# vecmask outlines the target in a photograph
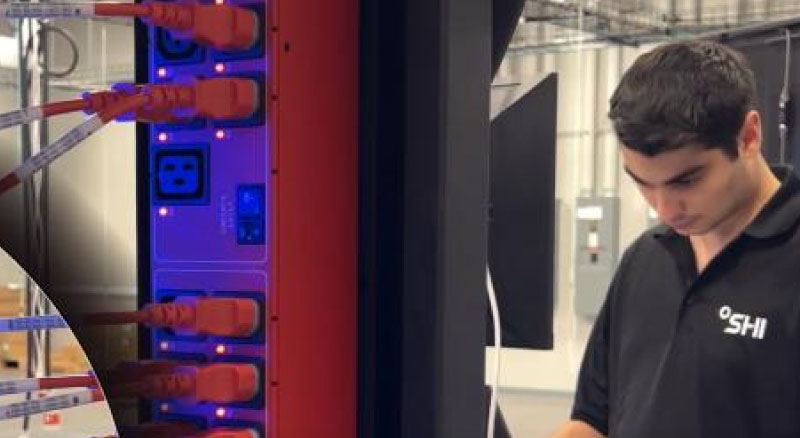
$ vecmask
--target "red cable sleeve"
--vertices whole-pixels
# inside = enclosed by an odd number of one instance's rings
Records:
[[[95,378],[91,376],[67,376],[65,377],[46,377],[38,379],[40,389],[74,388],[75,387],[87,387],[96,386],[97,382]]]
[[[144,95],[138,94],[128,97],[126,97],[108,107],[98,112],[97,114],[104,123],[108,123],[112,120],[126,113],[134,111],[148,104],[149,98]]]
[[[10,173],[0,179],[0,194],[4,193],[14,187],[21,182],[15,173]]]
[[[140,395],[149,398],[159,399],[172,398],[181,398],[194,395],[195,391],[196,379],[195,375],[181,372],[168,375],[164,375],[150,376],[145,379],[146,387]]]
[[[124,17],[126,16],[135,17],[148,17],[151,13],[151,9],[148,5],[128,3],[110,3],[106,4],[102,3],[97,3],[95,6],[95,14],[99,16]]]
[[[146,306],[143,312],[146,316],[144,323],[149,325],[179,329],[186,329],[193,328],[195,321],[195,310],[193,306],[184,304],[172,303],[151,303]]]
[[[85,102],[81,99],[75,99],[77,100],[72,100],[60,102],[56,102],[45,104],[42,108],[43,115],[46,117],[61,114],[83,110],[85,107]]]
[[[90,325],[114,325],[123,324],[142,323],[147,320],[147,315],[145,312],[137,311],[131,312],[118,312],[98,313],[87,315],[84,319],[85,322]]]
[[[131,95],[115,91],[102,91],[85,95],[83,99],[84,105],[84,110],[90,113],[96,113],[104,110],[114,104]]]

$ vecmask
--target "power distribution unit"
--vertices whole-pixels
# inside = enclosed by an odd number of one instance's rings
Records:
[[[152,421],[183,421],[207,428],[231,426],[256,430],[262,438],[351,438],[356,435],[357,299],[358,2],[353,0],[307,3],[283,0],[217,0],[254,10],[260,18],[260,35],[249,50],[228,52],[202,47],[157,27],[148,27],[146,39],[140,37],[137,63],[147,63],[146,76],[140,72],[138,80],[153,83],[182,83],[200,78],[235,77],[251,79],[259,84],[259,110],[249,118],[233,121],[193,120],[185,123],[140,125],[138,138],[139,164],[138,168],[140,301],[144,304],[214,297],[246,298],[258,303],[259,330],[246,337],[198,336],[165,329],[147,330],[148,341],[142,358],[204,364],[247,363],[259,369],[258,395],[243,403],[187,403],[179,399],[154,400],[147,406]]]

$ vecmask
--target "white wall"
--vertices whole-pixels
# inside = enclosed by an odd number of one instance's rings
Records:
[[[51,251],[61,258],[68,257],[84,260],[85,272],[76,273],[74,287],[90,297],[86,302],[101,305],[112,302],[108,307],[133,309],[136,305],[135,153],[134,128],[132,123],[112,123],[62,157],[50,167],[50,202],[51,232],[50,241]],[[133,27],[111,23],[77,21],[57,22],[74,37],[79,47],[80,62],[75,73],[64,79],[56,79],[50,90],[50,101],[76,99],[84,91],[106,89],[112,81],[133,81]],[[0,114],[19,108],[16,65],[11,68],[0,68]],[[18,164],[19,155],[18,129],[0,130],[0,174],[4,174]],[[26,276],[17,264],[0,250],[0,286],[8,283],[23,284]],[[62,70],[70,63],[71,48],[58,36],[51,36],[53,70]],[[85,119],[83,114],[71,114],[50,119],[50,142]],[[70,331],[56,332],[53,339],[55,347],[75,342]],[[19,196],[18,190],[4,196]]]
[[[606,48],[551,54],[513,56],[507,57],[498,74],[497,83],[519,82],[525,78],[553,71],[558,73],[557,160],[555,197],[559,200],[558,222],[556,233],[557,261],[555,325],[555,349],[551,351],[504,349],[501,370],[501,385],[506,389],[547,391],[568,393],[573,391],[584,348],[592,322],[574,314],[573,249],[575,198],[583,194],[614,195],[621,197],[620,248],[625,248],[646,228],[647,207],[635,186],[622,171],[618,154],[618,144],[607,119],[608,99],[616,86],[622,73],[645,48],[635,49],[610,47]],[[492,373],[491,355],[487,353],[487,377]],[[593,156],[595,148],[599,157],[595,170]]]

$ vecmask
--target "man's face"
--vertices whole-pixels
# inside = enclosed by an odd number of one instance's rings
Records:
[[[742,158],[731,158],[719,149],[707,149],[697,146],[687,146],[650,157],[622,146],[622,154],[626,172],[630,175],[651,207],[655,210],[663,223],[683,235],[702,235],[712,231],[726,220],[746,208],[754,193],[753,184]]]

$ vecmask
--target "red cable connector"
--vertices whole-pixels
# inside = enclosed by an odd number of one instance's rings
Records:
[[[137,109],[134,114],[137,121],[165,123],[173,122],[192,117],[207,118],[217,120],[227,120],[248,118],[258,111],[260,102],[259,94],[260,88],[257,82],[251,79],[227,77],[197,80],[190,84],[152,84],[137,86],[133,85],[121,87],[128,89],[123,91],[92,93],[84,95],[85,109],[89,113],[100,111],[124,98],[141,94],[147,96],[148,103]],[[176,115],[177,110],[181,112],[180,116]]]
[[[88,119],[36,155],[27,159],[10,173],[0,178],[0,194],[4,193],[52,162],[112,120],[130,114],[144,117],[148,115],[158,118],[172,117],[175,110],[186,110],[191,113],[186,116],[196,116],[215,119],[235,119],[249,117],[258,110],[259,98],[258,94],[259,86],[255,81],[243,78],[215,78],[206,80],[199,80],[190,85],[152,85],[135,88],[134,94],[124,94],[119,100],[104,94],[97,95],[96,102],[89,98],[89,106],[96,104],[103,107],[96,110],[96,116]]]
[[[144,86],[141,93],[148,95],[152,101],[143,109],[157,114],[178,109],[185,109],[191,112],[190,116],[219,120],[242,119],[252,116],[259,108],[259,87],[257,82],[251,79],[226,77],[198,80],[189,85],[168,84]]]
[[[149,376],[158,375],[162,375],[171,373],[182,364],[178,362],[165,360],[143,360],[141,361],[128,361],[117,364],[113,369],[99,372],[98,373],[99,380],[110,385],[116,385],[139,381]]]
[[[88,315],[86,319],[89,324],[104,325],[138,323],[153,327],[164,327],[196,334],[226,337],[249,337],[258,329],[259,313],[258,303],[252,299],[238,298],[190,298],[184,297],[180,300],[168,303],[149,303],[142,310],[135,312],[121,312],[103,313]]]
[[[250,401],[257,394],[260,382],[259,371],[256,366],[249,364],[219,363],[202,366],[183,366],[176,368],[172,374],[166,375],[156,375],[145,377],[142,381],[128,384],[109,387],[109,394],[120,396],[137,396],[155,399],[187,399],[193,402],[233,403]]]
[[[167,28],[175,32],[177,36],[184,36],[201,44],[222,50],[245,50],[254,46],[261,31],[257,14],[250,9],[228,5],[210,4],[212,5],[179,3],[152,2],[143,4],[107,4],[99,3],[95,5],[95,14],[101,16],[133,16],[141,18],[155,25]]]
[[[146,85],[119,84],[114,91],[87,92],[79,99],[48,103],[39,107],[32,107],[0,114],[0,129],[3,129],[45,118],[77,111],[83,111],[90,114],[106,111],[123,101],[143,94],[148,99],[130,115],[143,122],[169,123],[182,121],[191,117],[198,117],[225,120],[249,117],[259,110],[260,96],[260,87],[254,80],[243,78],[214,78],[205,80],[198,80],[188,85],[170,84]],[[122,115],[123,119],[135,118],[127,115]]]

